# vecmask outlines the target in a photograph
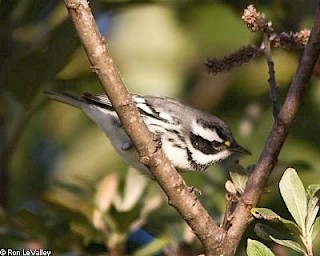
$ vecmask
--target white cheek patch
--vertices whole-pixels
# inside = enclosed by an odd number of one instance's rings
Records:
[[[189,147],[189,151],[191,152],[192,159],[197,163],[202,165],[206,165],[211,164],[216,162],[220,162],[222,160],[226,158],[231,154],[229,151],[225,150],[222,151],[213,155],[212,154],[210,155],[205,154],[198,150]]]
[[[216,141],[221,143],[225,141],[218,135],[218,134],[214,128],[214,130],[209,128],[205,128],[198,124],[197,124],[194,120],[191,125],[192,129],[192,132],[196,135],[198,135],[207,140],[213,142],[211,141]]]

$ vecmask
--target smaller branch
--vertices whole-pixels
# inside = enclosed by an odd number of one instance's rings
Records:
[[[233,209],[233,204],[235,201],[235,197],[236,195],[229,192],[227,192],[225,198],[226,196],[226,205],[224,214],[223,219],[223,220],[220,226],[225,230],[227,230],[230,228],[231,222],[233,216],[232,213]]]
[[[273,114],[275,120],[278,115],[279,111],[278,92],[278,87],[276,83],[274,67],[274,63],[272,59],[270,39],[275,34],[274,30],[272,26],[272,22],[270,21],[267,22],[263,13],[258,12],[253,5],[249,5],[244,11],[242,18],[246,24],[249,29],[253,32],[263,32],[263,42],[261,47],[263,50],[267,61],[269,72],[269,77],[268,81],[270,86],[272,103],[273,103]]]
[[[246,188],[239,201],[234,212],[234,219],[226,237],[226,240],[235,246],[239,243],[242,235],[252,216],[250,210],[256,206],[264,190],[268,178],[277,161],[281,149],[286,139],[290,129],[297,115],[299,109],[302,103],[304,93],[307,88],[309,80],[320,53],[320,2],[318,2],[315,14],[313,27],[307,44],[302,55],[295,75],[283,105],[268,137],[265,146],[255,167],[252,173],[249,177]],[[233,251],[231,250],[225,255],[233,255]]]
[[[306,29],[302,30],[298,32],[288,32],[290,33],[285,32],[279,33],[281,34],[275,32],[271,21],[266,22],[264,13],[257,12],[256,8],[252,5],[249,5],[244,11],[242,19],[246,24],[249,30],[253,32],[263,32],[269,36],[269,41],[273,44],[271,45],[278,48],[295,49],[303,49],[306,45],[308,41],[310,34],[310,30]]]
[[[253,5],[249,5],[244,11],[242,18],[248,28],[253,32],[264,32],[264,38],[268,34],[268,42],[264,39],[264,43],[263,47],[252,45],[245,46],[241,48],[233,53],[227,55],[220,59],[216,58],[208,58],[205,64],[208,70],[208,73],[215,75],[232,69],[250,61],[261,54],[264,50],[268,60],[269,72],[273,69],[273,64],[271,54],[265,52],[270,50],[271,46],[278,48],[293,49],[302,49],[305,47],[310,35],[310,30],[305,29],[298,32],[283,32],[279,34],[275,32],[271,21],[266,22],[264,13],[257,12]],[[279,107],[276,107],[274,112],[279,113]],[[275,100],[275,90],[274,89],[273,98]],[[269,83],[272,83],[273,78],[271,78]],[[270,77],[275,75],[273,70],[273,75],[270,74]],[[272,87],[278,88],[277,87],[272,85]]]
[[[272,103],[273,103],[273,114],[275,121],[277,117],[278,116],[280,107],[279,106],[278,96],[279,92],[279,87],[276,83],[274,67],[274,63],[272,59],[271,49],[270,44],[269,35],[268,33],[264,33],[263,40],[263,44],[262,48],[264,49],[265,56],[267,61],[269,72],[269,77],[268,81],[270,86]]]
[[[298,32],[294,32],[286,33],[288,32],[283,32],[279,34],[273,33],[270,37],[269,39],[274,47],[278,48],[293,49],[301,49],[305,48],[306,45],[310,35],[310,30],[306,29],[304,29]]]
[[[241,48],[235,52],[225,56],[224,57],[220,59],[214,58],[209,58],[205,64],[207,68],[209,73],[216,75],[216,74],[224,72],[248,62],[262,53],[262,50],[258,47],[254,45],[248,45]]]

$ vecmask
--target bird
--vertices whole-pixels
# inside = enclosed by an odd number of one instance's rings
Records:
[[[132,95],[132,99],[139,111],[141,116],[147,127],[159,140],[159,144],[167,157],[178,171],[201,171],[227,158],[234,153],[245,154],[251,154],[248,150],[237,143],[228,127],[222,120],[215,116],[187,105],[175,99],[167,97]],[[81,110],[104,132],[111,142],[117,152],[124,160],[129,165],[150,176],[151,174],[148,168],[140,162],[139,154],[130,138],[126,133],[108,97],[103,94],[93,95],[89,93],[83,93],[80,97],[66,92],[62,92],[51,90],[43,92],[50,98],[54,100],[77,108]]]

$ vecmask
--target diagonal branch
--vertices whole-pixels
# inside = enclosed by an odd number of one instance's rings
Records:
[[[306,89],[314,67],[319,56],[320,50],[320,3],[318,2],[313,25],[309,40],[301,58],[294,78],[283,105],[268,137],[263,151],[257,164],[252,174],[249,178],[246,189],[239,202],[235,210],[232,226],[229,230],[225,239],[229,241],[233,245],[226,255],[233,255],[232,248],[235,248],[239,242],[244,231],[250,220],[251,217],[250,208],[255,207],[263,192],[267,180],[271,172],[277,161],[278,156],[283,145],[287,137],[290,128],[293,124],[303,100],[303,95]]]
[[[75,26],[85,50],[92,65],[94,71],[98,76],[102,86],[117,112],[120,119],[128,134],[134,143],[139,153],[142,162],[148,166],[151,172],[168,197],[170,203],[181,215],[201,241],[205,249],[207,255],[218,255],[217,249],[224,237],[225,233],[212,219],[208,213],[197,199],[180,175],[176,171],[169,160],[165,156],[162,150],[158,149],[153,137],[145,125],[124,84],[109,52],[106,40],[101,36],[95,23],[94,18],[88,5],[86,0],[64,0],[67,8]]]

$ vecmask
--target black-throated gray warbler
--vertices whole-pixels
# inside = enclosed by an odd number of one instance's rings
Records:
[[[133,99],[148,129],[159,137],[161,141],[161,147],[166,155],[176,168],[189,171],[196,170],[194,171],[204,170],[208,167],[226,158],[235,152],[245,154],[251,154],[248,150],[239,145],[235,140],[226,124],[218,118],[212,115],[190,107],[171,98],[164,97],[144,96],[132,95]],[[138,154],[129,137],[122,128],[122,125],[107,96],[103,95],[97,95],[83,94],[81,98],[75,96],[70,94],[51,91],[45,91],[46,95],[51,98],[83,110],[89,118],[93,120],[107,136],[121,157],[130,165],[145,173],[150,175],[149,170],[144,165],[140,163]]]

